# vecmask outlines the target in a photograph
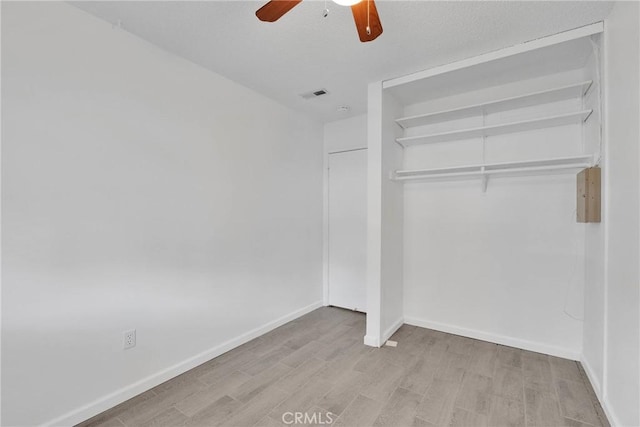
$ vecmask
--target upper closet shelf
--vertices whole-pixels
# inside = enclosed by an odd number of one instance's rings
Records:
[[[549,158],[544,159],[468,165],[454,166],[432,169],[410,170],[397,170],[391,173],[390,178],[395,181],[425,180],[435,178],[468,177],[486,176],[490,175],[539,172],[555,170],[566,170],[587,168],[593,166],[594,159],[592,155],[580,155],[578,156]]]
[[[525,94],[482,103],[473,104],[453,109],[444,110],[401,118],[394,121],[403,128],[407,128],[460,119],[479,115],[483,113],[493,113],[553,102],[576,98],[580,97],[587,93],[592,84],[591,80],[583,82]]]
[[[459,140],[469,139],[478,137],[491,136],[565,125],[581,123],[585,121],[591,114],[593,110],[585,110],[581,111],[561,114],[539,118],[501,124],[478,127],[431,134],[407,137],[396,138],[396,142],[405,147],[414,145]]]

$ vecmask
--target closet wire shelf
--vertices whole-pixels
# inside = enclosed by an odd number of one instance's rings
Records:
[[[573,124],[583,123],[588,119],[593,110],[583,110],[575,112],[559,114],[540,118],[519,121],[501,124],[478,127],[423,135],[396,138],[395,141],[404,147],[421,144],[452,141],[499,135],[552,127]]]
[[[394,121],[404,129],[448,121],[461,119],[479,115],[499,112],[536,105],[581,97],[586,95],[592,85],[592,80],[589,80],[581,82],[567,85],[505,98],[445,110],[399,118]]]
[[[560,157],[547,159],[480,164],[457,166],[441,168],[410,170],[397,170],[390,173],[390,180],[399,182],[412,181],[421,181],[442,178],[467,177],[472,178],[477,177],[481,177],[485,178],[491,175],[531,173],[558,170],[567,170],[587,168],[593,166],[593,155],[580,155],[582,156]]]

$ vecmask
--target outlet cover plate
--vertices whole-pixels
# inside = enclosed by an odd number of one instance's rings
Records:
[[[136,346],[136,331],[137,330],[134,329],[126,331],[123,334],[123,347],[124,349],[128,349]]]

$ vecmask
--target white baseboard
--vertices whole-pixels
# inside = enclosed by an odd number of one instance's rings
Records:
[[[381,341],[381,345],[385,343],[405,322],[403,317],[397,319],[388,329],[384,331]]]
[[[584,358],[584,354],[580,360],[580,362],[590,382],[593,389],[602,405],[602,390],[600,382],[588,361]]]
[[[380,342],[379,337],[372,336],[368,335],[365,335],[364,340],[364,344],[368,346],[375,347],[379,347],[381,346]]]
[[[412,325],[440,331],[453,334],[500,344],[531,351],[569,359],[577,361],[580,360],[580,353],[570,349],[516,338],[463,327],[410,317],[405,317],[405,323]]]
[[[621,423],[617,416],[616,417],[611,409],[611,406],[608,400],[608,399],[605,398],[601,403],[602,408],[611,426],[615,427],[619,426],[623,426],[626,424]]]
[[[65,414],[44,424],[44,426],[72,426],[92,417],[158,385],[222,354],[316,309],[323,305],[323,301],[319,301],[281,317],[232,339],[163,370],[118,390],[86,405]]]
[[[369,335],[365,335],[364,340],[364,344],[368,346],[375,347],[381,347],[404,323],[404,319],[400,318],[391,325],[388,329],[384,331],[381,337],[373,336]]]
[[[611,426],[618,426],[622,425],[612,411],[607,399],[603,398],[603,392],[601,384],[591,366],[587,360],[583,356],[580,363],[581,363],[589,381],[591,384],[603,410]]]

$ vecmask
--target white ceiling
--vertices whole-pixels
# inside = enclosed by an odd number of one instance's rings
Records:
[[[323,19],[324,1],[305,0],[274,24],[258,21],[253,13],[265,2],[235,1],[112,1],[72,2],[75,6],[112,23],[120,20],[124,29],[163,48],[293,108],[305,112],[322,121],[330,121],[366,112],[367,83],[418,71],[602,20],[611,9],[613,3],[600,1],[498,2],[476,1],[376,1],[384,32],[377,40],[367,43],[359,42],[350,9],[328,1],[330,15]],[[305,101],[298,95],[320,88],[328,89],[330,95]],[[351,111],[339,113],[336,108],[341,105],[350,105]]]

